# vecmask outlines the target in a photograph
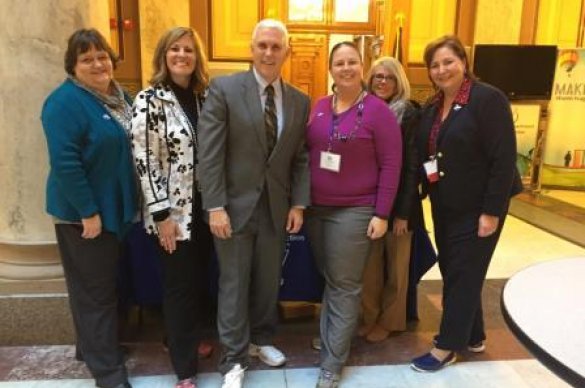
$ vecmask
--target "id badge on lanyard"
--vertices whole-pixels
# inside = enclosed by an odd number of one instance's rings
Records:
[[[438,181],[439,179],[438,168],[437,159],[433,156],[431,159],[423,164],[427,177],[427,178],[430,183],[434,183]]]
[[[321,151],[320,156],[320,168],[330,171],[338,173],[340,171],[341,159],[341,155],[328,151]]]
[[[428,161],[424,162],[423,166],[425,170],[427,178],[429,183],[434,183],[439,180],[438,165],[436,157],[437,145],[438,138],[442,123],[441,120],[443,110],[441,105],[438,111],[430,131],[428,148],[430,156]]]

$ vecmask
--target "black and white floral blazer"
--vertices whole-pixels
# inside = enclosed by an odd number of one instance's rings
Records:
[[[178,100],[170,88],[164,85],[150,86],[138,94],[134,102],[131,132],[131,140],[134,159],[142,191],[143,212],[145,228],[149,234],[156,234],[157,230],[153,217],[154,213],[168,209],[172,218],[179,225],[182,235],[179,240],[189,240],[191,233],[193,202],[193,187],[195,183],[196,167],[194,159],[194,152],[196,145],[196,128],[192,127]],[[202,98],[197,97],[198,111],[201,107]]]

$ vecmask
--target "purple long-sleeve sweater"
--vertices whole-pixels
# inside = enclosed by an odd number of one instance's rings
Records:
[[[341,155],[341,164],[339,173],[320,168],[320,154],[328,148],[329,138],[333,123],[332,97],[328,96],[319,100],[313,108],[307,130],[307,141],[310,159],[312,205],[325,206],[375,206],[375,215],[385,218],[389,215],[393,205],[399,182],[402,156],[401,133],[394,115],[380,98],[368,94],[363,101],[363,111],[362,124],[358,127],[353,139],[345,141],[333,140],[331,152]],[[358,109],[357,104],[339,115],[339,133],[349,135],[355,127]]]

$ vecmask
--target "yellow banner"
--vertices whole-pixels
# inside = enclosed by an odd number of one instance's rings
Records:
[[[585,49],[559,49],[555,77],[549,109],[549,120],[547,130],[543,169],[541,177],[541,184],[554,186],[585,187]]]
[[[516,135],[517,149],[517,166],[520,173],[523,178],[529,178],[532,171],[532,164],[535,148],[537,145],[537,138],[540,113],[540,105],[536,104],[511,104],[511,108],[513,116]]]

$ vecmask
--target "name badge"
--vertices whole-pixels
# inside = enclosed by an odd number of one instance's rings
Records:
[[[423,164],[427,177],[428,181],[431,183],[437,182],[439,180],[437,159],[433,159],[428,161]]]
[[[320,155],[320,168],[330,171],[335,172],[340,172],[341,155],[326,151],[322,151]]]

